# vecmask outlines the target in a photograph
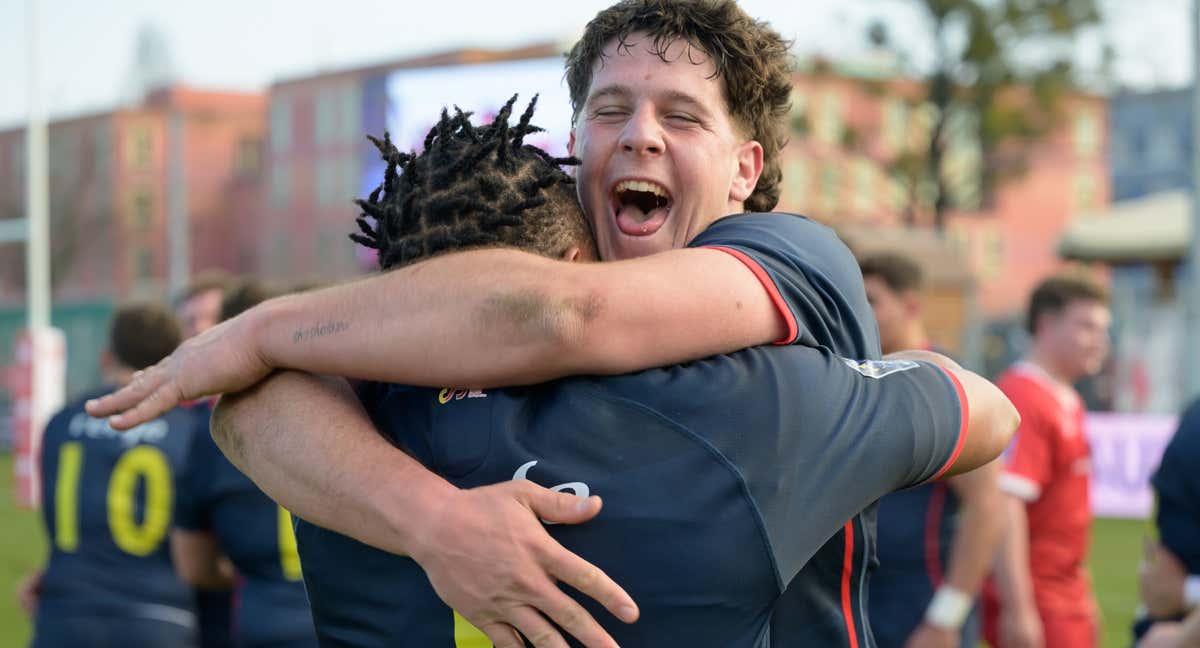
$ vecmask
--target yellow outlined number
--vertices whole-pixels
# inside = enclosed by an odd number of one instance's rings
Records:
[[[169,528],[174,496],[172,473],[166,457],[157,447],[139,444],[120,456],[110,476],[107,492],[107,519],[114,543],[124,552],[137,556],[145,556],[154,552],[161,544]],[[68,442],[61,446],[55,496],[56,513],[55,546],[64,552],[75,552],[78,547],[78,490],[83,461],[81,442]],[[145,504],[143,517],[140,523],[135,519],[137,484],[144,481]]]
[[[278,532],[278,540],[282,572],[285,579],[291,581],[299,581],[302,577],[301,563],[298,553],[298,548],[291,517],[289,512],[281,506],[277,506]]]
[[[492,648],[493,645],[483,632],[479,630],[457,612],[453,612],[454,622],[454,634],[455,648]]]

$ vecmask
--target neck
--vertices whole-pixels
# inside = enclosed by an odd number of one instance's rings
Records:
[[[1065,386],[1071,386],[1077,378],[1062,367],[1061,363],[1056,360],[1055,355],[1042,345],[1035,343],[1026,356],[1025,361],[1035,365],[1040,368],[1057,381]]]
[[[885,350],[885,353],[913,350],[923,350],[929,348],[929,339],[925,329],[920,320],[915,320],[904,327],[897,341],[898,348]]]

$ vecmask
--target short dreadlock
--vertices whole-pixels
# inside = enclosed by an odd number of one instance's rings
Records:
[[[421,154],[399,152],[386,132],[382,141],[368,135],[387,163],[384,180],[365,200],[356,200],[363,213],[356,219],[361,232],[349,235],[356,242],[379,251],[380,267],[385,270],[411,263],[441,253],[479,247],[501,246],[514,247],[553,257],[561,256],[570,246],[594,246],[575,193],[574,180],[560,167],[579,164],[578,159],[554,157],[524,141],[525,136],[544,130],[530,123],[537,101],[535,95],[515,126],[508,124],[517,95],[512,96],[488,126],[473,126],[468,113],[456,108],[453,117],[444,109],[438,124],[429,131]]]

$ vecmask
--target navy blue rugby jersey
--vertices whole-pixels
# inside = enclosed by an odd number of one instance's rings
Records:
[[[791,346],[748,350],[689,364],[616,377],[568,379],[532,388],[483,391],[392,388],[370,407],[391,438],[459,487],[470,488],[524,477],[555,489],[603,496],[606,506],[597,518],[584,525],[548,527],[555,539],[620,582],[640,605],[643,617],[631,627],[617,621],[589,600],[581,600],[622,646],[700,645],[749,646],[781,645],[772,636],[771,620],[784,590],[808,560],[856,512],[885,493],[934,478],[949,466],[960,447],[965,420],[958,381],[938,367],[921,363],[845,361],[826,350]],[[437,602],[424,575],[409,559],[380,553],[300,521],[297,535],[317,629],[324,645],[385,646],[470,646],[471,630]]]
[[[179,636],[189,637],[196,627],[190,589],[177,578],[170,559],[168,537],[176,507],[178,484],[186,469],[193,436],[200,423],[193,411],[178,407],[162,417],[121,433],[111,429],[106,420],[93,418],[84,411],[85,398],[69,405],[51,419],[46,429],[42,449],[41,467],[43,480],[42,509],[50,547],[35,624],[35,645],[38,636],[59,636],[50,631],[66,619],[82,617],[109,619],[104,636],[120,639],[123,626],[133,631],[144,626],[136,623],[122,626],[122,620],[154,620],[186,631]],[[136,645],[141,637],[132,635],[126,638]],[[95,397],[111,391],[108,387],[88,397]],[[82,636],[80,646],[91,640]]]
[[[235,645],[245,647],[276,645],[300,646],[317,644],[302,578],[301,567],[290,514],[268,497],[223,455],[209,434],[197,434],[191,452],[189,477],[180,485],[180,504],[175,524],[183,529],[213,533],[222,552],[235,566],[240,578],[235,593],[232,625]]]
[[[1195,400],[1185,411],[1180,420],[1178,428],[1164,451],[1160,465],[1151,480],[1158,501],[1155,519],[1160,542],[1180,559],[1190,575],[1200,575],[1200,474],[1195,467],[1200,466],[1200,400]],[[1143,618],[1135,621],[1134,630],[1135,637],[1140,638],[1153,622]]]
[[[789,324],[789,337],[779,342],[826,347],[843,356],[873,360],[881,358],[880,344],[873,311],[868,304],[857,261],[832,230],[800,215],[780,213],[756,213],[720,218],[690,244],[730,251],[755,272]],[[778,645],[860,648],[874,646],[866,602],[869,577],[876,565],[876,504],[872,503],[852,518],[826,542],[788,586],[773,616],[771,629]]]

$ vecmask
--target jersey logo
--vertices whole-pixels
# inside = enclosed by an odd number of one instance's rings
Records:
[[[916,362],[908,360],[886,360],[882,361],[868,360],[857,361],[847,358],[840,358],[848,367],[869,378],[879,379],[892,374],[917,368],[921,365]]]
[[[440,390],[437,397],[439,404],[445,404],[452,400],[461,400],[464,398],[474,399],[479,398],[486,398],[487,394],[483,390],[475,389],[448,388]]]
[[[127,448],[140,443],[159,443],[166,437],[168,430],[168,424],[159,418],[139,425],[124,432],[118,432],[111,427],[107,419],[94,418],[83,412],[74,415],[70,421],[68,431],[70,436],[76,438],[83,437],[97,439],[119,439]]]
[[[569,482],[550,487],[550,490],[558,492],[569,491],[581,498],[586,498],[590,496],[590,488],[586,483],[580,482]],[[534,460],[521,465],[513,475],[512,480],[530,479],[527,476],[530,469],[537,465],[538,461]],[[542,522],[547,525],[558,524],[543,519]]]

